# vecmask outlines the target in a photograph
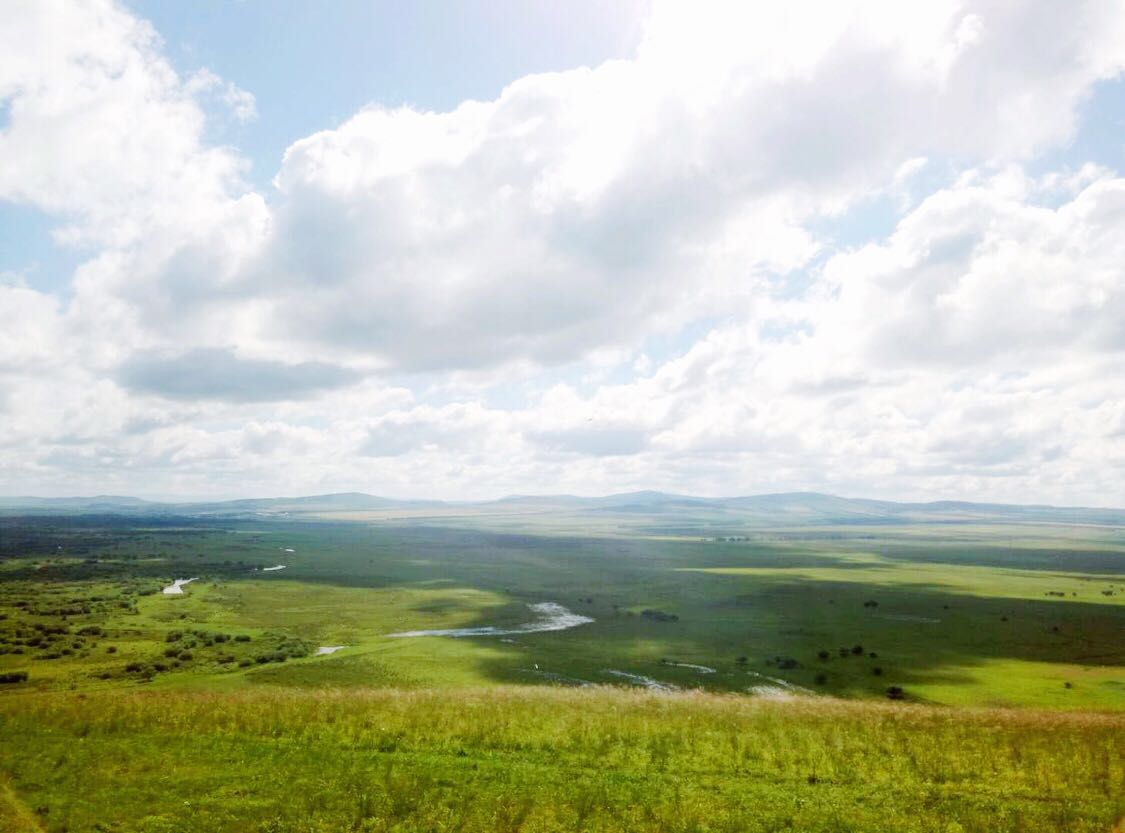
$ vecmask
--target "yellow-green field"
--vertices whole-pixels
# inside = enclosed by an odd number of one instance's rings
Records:
[[[59,693],[0,699],[0,764],[9,777],[0,805],[0,830],[268,831],[764,831],[1051,831],[1107,832],[1122,815],[1125,768],[1121,740],[1125,719],[1110,715],[950,709],[805,698],[781,702],[728,695],[640,693],[620,690],[505,687],[501,689],[294,691],[269,688],[240,693],[120,692],[76,696]]]
[[[117,521],[7,520],[0,579],[0,817],[9,830],[927,830],[1109,830],[1122,814],[1125,717],[1125,541],[1118,530],[999,527],[798,528],[711,537],[646,533],[622,523],[610,534],[564,534],[542,521],[518,532],[505,528],[315,521],[195,521],[161,527]],[[545,602],[580,616],[572,628],[539,632],[519,631]],[[392,636],[403,631],[496,628],[468,638]],[[181,578],[198,578],[174,596],[159,589]]]

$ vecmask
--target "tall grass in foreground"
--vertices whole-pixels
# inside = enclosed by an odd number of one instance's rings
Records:
[[[483,691],[369,691],[325,692],[265,690],[230,693],[156,692],[11,696],[0,699],[0,782],[7,775],[7,796],[0,790],[0,830],[27,830],[28,818],[53,831],[688,831],[1109,831],[1125,812],[1125,718],[1120,715],[941,709],[919,706],[810,699],[773,701],[705,694],[659,695],[609,689],[506,688]]]

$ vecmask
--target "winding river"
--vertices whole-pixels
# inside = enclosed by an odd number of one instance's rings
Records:
[[[567,630],[575,627],[594,622],[593,618],[574,613],[563,606],[552,601],[526,605],[538,618],[534,621],[525,624],[512,626],[487,626],[464,628],[425,630],[416,630],[389,634],[390,637],[403,638],[435,636],[459,638],[468,637],[488,637]]]

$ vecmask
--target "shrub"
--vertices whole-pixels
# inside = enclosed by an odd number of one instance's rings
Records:
[[[0,673],[0,684],[12,684],[26,682],[28,678],[28,673],[24,671],[20,671],[16,672]]]
[[[895,700],[903,700],[906,696],[904,689],[899,686],[891,686],[886,689],[886,695],[888,699]]]

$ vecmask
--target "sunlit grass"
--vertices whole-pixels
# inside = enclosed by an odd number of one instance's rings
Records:
[[[230,693],[157,692],[86,696],[54,694],[0,700],[0,760],[24,806],[35,808],[49,830],[157,830],[211,831],[466,830],[598,830],[1107,831],[1123,811],[1125,718],[1110,715],[949,709],[815,699],[772,702],[718,694],[655,695],[608,689],[574,690],[505,687],[485,690],[435,691],[364,690],[305,692],[263,689]]]
[[[1064,571],[1026,570],[957,564],[956,569],[941,563],[904,563],[870,554],[847,554],[824,566],[764,567],[737,566],[725,567],[714,566],[678,568],[685,572],[700,572],[721,575],[860,584],[875,590],[882,588],[909,589],[936,589],[959,594],[987,598],[1028,599],[1062,602],[1078,599],[1102,605],[1125,605],[1125,577],[1118,575],[1078,574]],[[1120,589],[1109,594],[1102,591]]]

